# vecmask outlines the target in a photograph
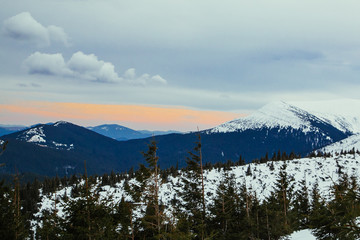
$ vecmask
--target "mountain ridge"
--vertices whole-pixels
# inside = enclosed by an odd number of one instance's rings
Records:
[[[322,119],[300,108],[284,102],[276,102],[267,105],[248,117],[231,121],[215,128],[202,131],[183,134],[176,133],[126,141],[117,141],[80,126],[61,121],[51,124],[44,124],[16,133],[4,136],[0,139],[9,140],[9,150],[3,156],[7,163],[6,170],[10,171],[15,162],[21,171],[29,170],[36,171],[36,166],[29,166],[28,162],[32,161],[39,165],[42,174],[58,175],[59,170],[69,166],[68,170],[75,172],[82,172],[84,159],[87,161],[89,173],[95,173],[99,174],[112,171],[126,171],[132,167],[136,168],[143,159],[142,152],[146,150],[149,143],[153,140],[157,142],[159,162],[165,168],[177,165],[181,167],[185,166],[188,155],[193,149],[198,138],[197,134],[201,135],[203,157],[205,162],[213,163],[231,161],[238,161],[240,157],[247,162],[280,151],[305,156],[313,151],[347,138],[353,134],[330,124],[331,122]],[[21,167],[22,158],[27,159],[26,168]],[[39,161],[35,153],[41,156]]]

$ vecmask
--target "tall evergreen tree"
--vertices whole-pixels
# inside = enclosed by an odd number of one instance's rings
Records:
[[[212,206],[210,208],[211,215],[213,216],[210,223],[208,231],[213,233],[216,239],[237,239],[241,238],[240,231],[241,233],[241,229],[245,227],[240,224],[242,217],[240,214],[239,197],[236,186],[234,175],[229,175],[226,171],[217,189],[215,198],[214,198]]]
[[[359,201],[360,201],[357,183],[355,179],[349,180],[347,174],[341,174],[339,181],[332,186],[333,199],[327,204],[327,208],[323,211],[324,213],[320,215],[322,220],[318,222],[316,228],[314,231],[315,235],[320,239],[356,239],[360,238],[360,229],[357,224],[356,220],[360,215],[360,206]]]
[[[206,232],[205,234],[206,211],[204,186],[203,173],[202,161],[201,142],[201,137],[199,133],[198,140],[194,148],[194,152],[189,152],[190,157],[187,157],[186,161],[187,165],[182,178],[182,182],[184,183],[183,189],[179,193],[180,197],[183,199],[184,203],[182,207],[186,212],[185,220],[189,225],[190,231],[193,235],[194,239],[205,239]]]
[[[330,227],[331,223],[331,221],[329,217],[330,213],[328,209],[326,208],[325,203],[325,202],[321,197],[319,192],[318,183],[316,182],[313,186],[313,188],[311,194],[311,202],[309,222],[311,228],[313,233],[317,238],[318,239],[335,239],[331,232],[328,231],[328,227]]]
[[[146,213],[143,221],[146,227],[148,234],[148,239],[161,239],[161,235],[163,223],[163,218],[159,203],[159,190],[161,182],[161,179],[159,178],[160,170],[158,163],[157,149],[156,142],[153,140],[148,147],[148,151],[143,154],[148,165],[150,175],[148,179],[147,178],[147,183],[145,195]]]
[[[267,208],[268,212],[269,220],[270,231],[272,235],[271,239],[277,239],[281,236],[288,234],[292,232],[292,212],[290,212],[290,205],[293,199],[294,178],[288,175],[286,170],[287,166],[286,162],[284,160],[279,172],[274,191],[267,200]]]
[[[309,195],[307,186],[306,181],[304,178],[300,183],[301,188],[295,192],[293,208],[292,212],[293,210],[296,220],[295,218],[294,225],[294,230],[296,230],[308,228],[309,224],[310,206]]]

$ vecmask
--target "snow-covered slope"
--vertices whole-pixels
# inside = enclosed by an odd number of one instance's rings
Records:
[[[307,111],[341,130],[345,132],[347,131],[353,133],[360,133],[360,100],[354,99],[337,99],[339,100],[309,101],[289,102],[291,104],[300,108]]]
[[[27,130],[22,131],[17,135],[16,139],[19,140],[27,142],[36,144],[40,146],[47,147],[49,147],[57,149],[62,149],[69,150],[74,149],[74,144],[72,143],[68,143],[58,142],[54,141],[51,137],[49,138],[48,139],[47,134],[49,127],[59,127],[68,125],[69,123],[64,121],[60,121],[53,124],[47,125],[40,124]]]
[[[300,190],[301,186],[300,182],[305,179],[309,195],[317,182],[320,191],[320,195],[326,200],[332,199],[331,186],[338,181],[340,175],[338,173],[340,167],[342,173],[346,173],[350,176],[354,176],[359,182],[360,178],[360,154],[355,155],[350,154],[327,158],[320,157],[316,158],[306,158],[290,161],[286,161],[287,166],[286,171],[288,175],[294,178],[294,191]],[[237,188],[239,188],[245,183],[248,191],[257,196],[262,201],[272,193],[281,167],[283,164],[282,160],[277,162],[258,164],[254,163],[242,166],[233,167],[226,172],[229,176],[233,176]],[[56,193],[45,194],[41,194],[41,199],[39,205],[39,211],[35,215],[32,221],[32,229],[36,231],[36,225],[41,224],[41,218],[44,212],[56,210],[58,216],[65,217],[64,207],[66,206],[63,196],[75,200],[80,198],[73,198],[71,194],[72,190],[72,186],[67,186],[59,189]],[[125,180],[120,181],[112,187],[108,185],[101,186],[101,178],[98,178],[95,185],[92,185],[90,191],[97,194],[111,206],[117,205],[123,196],[128,201],[132,201],[131,197],[125,190]],[[175,198],[182,201],[177,192],[181,192],[183,184],[181,177],[181,171],[178,177],[169,176],[167,180],[162,182],[160,190],[160,198],[163,204],[167,206],[165,213],[171,216],[173,210],[171,202]],[[218,186],[225,175],[225,171],[217,169],[204,171],[204,177],[206,204],[211,205],[216,195],[216,191]],[[315,239],[309,230],[303,230],[303,231],[291,234],[289,239]],[[139,205],[138,209],[133,210],[135,217],[142,217],[144,212],[143,206]],[[134,179],[126,181],[131,186],[140,184]],[[75,186],[84,185],[86,181],[82,180]],[[246,174],[248,168],[251,168],[251,174]],[[273,164],[274,169],[271,169],[270,164]]]
[[[288,128],[299,129],[304,132],[317,131],[316,127],[312,125],[312,121],[320,122],[321,120],[315,116],[297,107],[282,101],[280,102],[273,102],[266,105],[260,109],[249,116],[233,120],[220,125],[214,128],[209,130],[210,133],[220,133],[244,131],[249,129],[253,129],[270,128],[268,129],[277,128],[281,129]]]
[[[360,181],[360,154],[355,155],[349,154],[327,158],[320,157],[314,158],[306,158],[286,161],[287,166],[286,170],[289,176],[294,177],[294,191],[300,190],[301,186],[300,184],[301,180],[305,179],[309,191],[309,195],[315,183],[319,185],[320,193],[324,199],[331,199],[331,193],[329,190],[333,183],[338,181],[339,177],[339,167],[342,173],[346,173],[350,176],[354,176]],[[276,161],[261,164],[253,163],[247,165],[234,167],[226,172],[230,177],[232,174],[238,188],[245,183],[248,190],[258,197],[262,201],[270,195],[278,178],[278,174],[283,163],[282,161]],[[123,180],[114,187],[100,185],[102,179],[99,179],[97,184],[92,186],[92,192],[97,191],[100,195],[102,199],[110,199],[114,203],[118,203],[124,195],[128,201],[132,199],[124,189],[125,180]],[[160,198],[166,206],[171,206],[170,202],[175,196],[178,200],[177,192],[181,191],[182,187],[181,172],[179,176],[175,177],[169,176],[167,181],[162,183],[160,190]],[[216,192],[217,186],[224,177],[225,171],[221,169],[213,169],[204,173],[205,194],[207,204],[211,204]],[[61,201],[61,196],[71,196],[71,186],[58,190],[56,194],[43,195],[40,205],[40,210],[37,216],[41,216],[41,212],[54,207],[54,200],[57,195],[59,202],[58,206],[58,214],[62,215],[62,206],[66,206]],[[129,186],[140,184],[134,179],[128,181]],[[246,174],[249,167],[251,170],[251,174]],[[274,169],[270,168],[273,163]]]
[[[356,134],[347,138],[329,145],[323,148],[319,149],[319,151],[329,153],[336,154],[334,153],[339,153],[342,151],[349,151],[354,149],[356,152],[356,150],[360,150],[360,134]]]
[[[287,103],[282,101],[269,103],[257,111],[247,117],[236,119],[220,125],[207,131],[211,133],[244,131],[248,129],[275,128],[288,128],[299,129],[305,132],[316,131],[316,127],[312,123],[313,121],[326,123],[344,132],[353,133],[360,133],[360,100],[334,100],[332,101],[315,101],[291,102]]]

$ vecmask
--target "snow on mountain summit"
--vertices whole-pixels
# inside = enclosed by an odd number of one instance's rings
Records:
[[[311,101],[290,102],[291,104],[307,111],[323,120],[344,132],[360,133],[360,100],[354,99],[342,99],[338,100]]]
[[[243,131],[249,129],[259,129],[264,127],[271,128],[279,127],[280,128],[285,128],[290,127],[296,129],[300,129],[305,132],[316,130],[311,124],[312,121],[320,122],[331,125],[344,133],[352,133],[350,134],[360,133],[360,100],[350,99],[346,99],[342,100],[314,101],[282,102],[284,101],[269,103],[249,116],[248,117],[236,119],[220,125],[210,130],[211,133]]]
[[[286,128],[291,127],[295,129],[302,129],[305,133],[316,129],[311,125],[310,120],[320,121],[317,117],[297,107],[282,101],[278,102],[273,102],[266,105],[260,109],[249,116],[233,120],[220,125],[212,129],[210,129],[210,133],[224,133],[229,132],[244,131],[248,129],[275,128]]]
[[[62,125],[66,125],[71,123],[69,123],[64,121],[60,121],[53,124],[41,124],[21,132],[19,134],[16,138],[18,140],[25,141],[27,142],[36,144],[43,147],[49,147],[59,149],[64,149],[69,150],[74,149],[74,144],[71,143],[69,144],[57,142],[52,139],[49,139],[48,135],[49,127],[58,127]]]

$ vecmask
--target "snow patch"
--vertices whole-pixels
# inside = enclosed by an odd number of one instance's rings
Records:
[[[22,140],[24,140],[28,142],[35,143],[46,143],[46,139],[45,141],[46,136],[44,133],[43,127],[41,125],[40,127],[36,127],[28,130],[22,133],[17,139]]]
[[[57,127],[63,124],[68,124],[68,122],[64,121],[59,121],[57,122],[52,126]]]
[[[303,230],[302,230],[295,232],[288,236],[289,238],[289,240],[316,240],[316,238],[311,232],[311,230],[307,229]]]
[[[46,141],[42,136],[38,135],[35,135],[31,137],[27,142],[40,143],[45,143]]]
[[[55,147],[57,149],[63,149],[70,150],[74,149],[74,144],[70,144],[58,143],[54,141],[52,141],[52,143]]]

